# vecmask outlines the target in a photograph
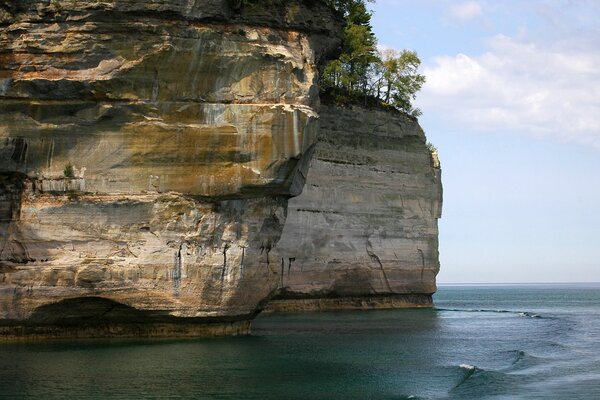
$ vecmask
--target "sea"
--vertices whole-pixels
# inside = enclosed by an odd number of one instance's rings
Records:
[[[262,315],[254,322],[252,335],[245,337],[189,339],[51,341],[22,344],[0,344],[0,399],[479,399],[600,399],[600,284],[562,284],[558,285],[458,285],[440,286],[432,309],[414,309]]]

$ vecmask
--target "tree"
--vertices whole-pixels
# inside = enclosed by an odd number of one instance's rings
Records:
[[[364,1],[358,0],[327,0],[327,4],[332,7],[337,11],[346,19],[351,12],[351,9],[356,7],[358,3],[362,3],[364,6]],[[374,3],[376,0],[365,0],[370,3]]]
[[[422,114],[418,108],[413,107],[412,102],[416,97],[416,93],[420,90],[425,82],[425,77],[417,72],[421,62],[415,51],[404,50],[400,52],[391,49],[387,49],[379,56],[381,65],[378,71],[380,75],[374,81],[378,83],[376,96],[385,103],[393,106],[398,109],[416,117]]]
[[[332,88],[343,89],[351,94],[357,91],[363,91],[368,83],[368,71],[371,64],[377,60],[376,51],[376,39],[370,23],[371,14],[367,9],[364,0],[335,0],[331,3],[345,17],[346,23],[343,33],[342,53],[338,60],[334,60],[327,65],[324,71],[322,85],[323,89]]]
[[[330,5],[343,15],[346,21],[343,36],[342,52],[339,58],[330,62],[325,68],[321,80],[321,90],[328,96],[333,95],[334,101],[343,103],[364,100],[365,104],[369,101],[390,105],[406,113],[416,117],[421,115],[421,110],[413,107],[412,103],[425,81],[425,77],[417,72],[421,62],[415,51],[404,50],[400,52],[392,50],[385,50],[380,53],[377,49],[377,42],[371,26],[371,13],[367,9],[365,1],[371,2],[374,0],[328,0]]]

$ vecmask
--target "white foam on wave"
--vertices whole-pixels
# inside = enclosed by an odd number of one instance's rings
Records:
[[[475,366],[467,364],[460,364],[459,367],[465,369],[470,370],[474,370],[475,368]]]

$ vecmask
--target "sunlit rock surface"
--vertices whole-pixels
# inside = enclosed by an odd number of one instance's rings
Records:
[[[288,216],[282,237],[276,249],[280,272],[278,299],[270,303],[271,310],[335,309],[422,306],[431,305],[431,294],[436,291],[435,278],[439,269],[437,220],[441,217],[442,197],[441,172],[437,155],[427,147],[424,133],[416,121],[396,111],[367,110],[359,107],[339,108],[329,106],[321,108],[321,126],[318,145],[311,163],[303,193],[289,201]]]
[[[223,323],[207,333],[245,333],[249,319],[277,287],[279,269],[269,253],[278,241],[285,222],[288,196],[300,193],[317,134],[318,66],[339,44],[339,22],[321,2],[251,1],[202,0],[132,1],[91,1],[53,0],[0,3],[0,241],[0,324],[6,335],[92,336],[97,335],[168,334],[178,323],[198,322]],[[130,327],[133,322],[152,322],[154,327]],[[90,324],[103,324],[103,328],[84,328]]]

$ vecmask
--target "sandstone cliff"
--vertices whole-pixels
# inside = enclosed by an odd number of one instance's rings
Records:
[[[319,140],[310,166],[304,191],[301,195],[289,201],[288,216],[281,239],[276,250],[280,265],[279,293],[269,306],[271,310],[331,309],[356,308],[420,306],[431,305],[431,294],[436,290],[435,277],[439,269],[437,220],[441,215],[442,198],[441,173],[437,156],[428,149],[423,131],[416,121],[398,112],[369,110],[358,107],[345,109],[328,106],[321,109]]]
[[[339,45],[339,22],[320,1],[140,0],[25,0],[16,2],[0,2],[0,260],[0,330],[6,335],[111,335],[244,333],[249,319],[279,283],[279,263],[270,253],[279,239],[286,219],[287,198],[300,192],[316,138],[317,70],[322,60]],[[189,322],[213,323],[181,328]]]

